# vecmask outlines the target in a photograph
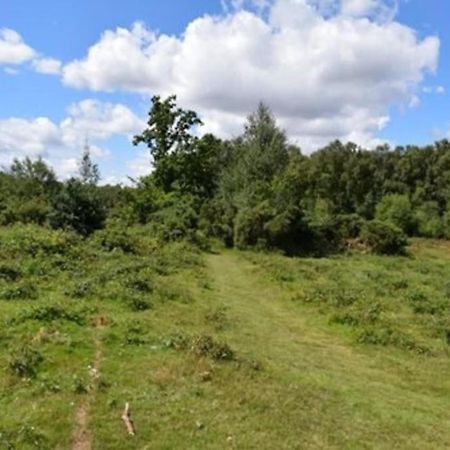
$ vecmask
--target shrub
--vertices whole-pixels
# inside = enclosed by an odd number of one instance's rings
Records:
[[[130,289],[137,292],[144,293],[144,294],[153,292],[153,287],[150,283],[148,279],[144,276],[140,274],[137,274],[126,279],[125,282],[125,286]]]
[[[6,280],[9,281],[16,281],[21,275],[21,271],[15,267],[4,264],[0,264],[0,279]]]
[[[14,349],[10,356],[8,366],[10,371],[14,374],[22,378],[31,378],[35,377],[37,369],[39,365],[43,360],[42,355],[34,348],[28,345],[23,345],[15,350]]]
[[[216,360],[225,360],[229,361],[234,359],[234,353],[232,349],[226,344],[217,342],[210,336],[206,336],[202,335],[194,338],[191,345],[191,349],[196,355],[209,357]]]
[[[348,311],[339,312],[332,315],[330,322],[332,323],[336,323],[345,325],[356,326],[364,324],[372,324],[378,321],[381,313],[381,305],[378,303],[374,303],[363,309],[352,309]]]
[[[393,194],[383,197],[376,207],[376,211],[375,218],[380,221],[389,222],[408,234],[413,234],[415,230],[416,226],[415,220],[413,214],[411,203],[407,195]]]
[[[34,299],[38,298],[38,291],[35,285],[28,281],[24,281],[17,284],[13,286],[8,287],[0,291],[0,298],[6,300],[13,300]]]
[[[84,281],[80,282],[76,282],[71,288],[67,289],[64,291],[65,295],[66,295],[72,298],[84,298],[89,297],[93,294],[94,290],[92,283],[88,281]]]
[[[235,355],[232,349],[226,344],[215,341],[211,336],[203,335],[192,337],[187,336],[183,334],[175,334],[166,339],[164,343],[166,347],[182,351],[188,350],[198,356],[211,358],[215,360],[230,361],[235,359]]]
[[[244,249],[259,244],[259,247],[266,247],[268,235],[264,227],[271,217],[267,204],[264,202],[253,208],[243,208],[236,215],[234,227],[234,245],[240,249]]]
[[[415,214],[415,218],[417,222],[418,226],[418,233],[420,236],[432,238],[441,238],[444,234],[444,224],[442,219],[439,214],[439,205],[435,202],[425,202],[416,210]]]
[[[130,233],[129,229],[124,226],[119,222],[115,222],[111,223],[108,223],[106,228],[95,233],[94,238],[94,242],[98,243],[103,248],[108,251],[113,251],[118,249],[126,253],[136,253],[139,247],[139,239],[134,235]]]
[[[335,229],[340,239],[350,239],[357,238],[360,234],[364,221],[358,214],[342,214],[336,216],[333,220]]]
[[[394,330],[388,327],[379,328],[371,327],[362,330],[358,335],[357,340],[360,343],[364,344],[386,346],[391,345],[395,347],[410,351],[413,351],[419,354],[429,354],[430,350],[426,347],[418,343],[411,337],[403,333]]]
[[[373,220],[374,221],[367,222],[363,225],[360,238],[364,245],[372,252],[376,254],[384,254],[389,255],[404,254],[407,243],[407,239],[403,232],[398,228],[391,224]]]
[[[192,236],[197,228],[198,222],[198,215],[190,201],[189,198],[177,198],[175,197],[169,201],[159,210],[149,216],[149,227],[153,235],[157,236],[162,240],[168,242],[183,239]]]
[[[138,312],[147,310],[152,309],[153,306],[151,302],[149,301],[136,296],[129,296],[126,298],[126,302],[132,311]]]
[[[47,228],[31,224],[25,225],[17,224],[13,226],[3,228],[0,237],[0,251],[10,256],[27,255],[33,256],[42,255],[46,256],[59,254],[61,255],[69,253],[75,245],[79,244],[79,239],[73,234],[60,231],[51,230]]]
[[[23,313],[20,317],[20,320],[34,320],[48,322],[60,320],[66,320],[82,326],[85,322],[85,313],[82,311],[70,311],[66,309],[61,306],[55,305],[51,305],[49,306],[44,306],[36,308],[28,312]]]
[[[72,178],[66,182],[61,190],[52,200],[52,209],[49,215],[49,222],[53,228],[73,229],[82,235],[86,236],[103,226],[106,216],[105,208],[99,196],[98,188],[90,184],[84,184],[79,180]]]

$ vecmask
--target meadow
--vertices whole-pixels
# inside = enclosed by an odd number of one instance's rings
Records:
[[[31,225],[17,225],[0,229],[0,407],[0,449],[212,449],[235,448],[281,449],[334,448],[410,448],[450,448],[450,354],[450,242],[413,238],[405,256],[377,256],[357,252],[321,258],[289,257],[274,253],[230,250],[218,246],[205,252],[186,242],[162,243],[150,237],[144,225],[116,235],[101,230],[84,239],[75,234]],[[120,415],[128,401],[137,435],[129,436]]]

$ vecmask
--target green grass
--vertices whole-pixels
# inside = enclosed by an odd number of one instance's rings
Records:
[[[202,255],[187,245],[144,246],[145,251],[130,253],[101,249],[95,241],[73,244],[54,253],[45,247],[31,255],[12,238],[10,229],[0,233],[0,293],[7,292],[0,301],[0,403],[3,413],[0,419],[0,448],[35,449],[70,449],[73,445],[77,410],[84,401],[88,403],[90,439],[94,449],[211,449],[235,448],[286,449],[346,448],[415,449],[450,447],[449,313],[450,305],[450,243],[415,239],[407,257],[380,257],[358,254],[319,259],[291,258],[263,253],[223,251]],[[129,402],[138,435],[128,438],[120,418],[125,402]],[[32,369],[26,376],[13,368],[25,359]],[[91,372],[98,359],[99,377]],[[33,357],[36,351],[43,359]]]

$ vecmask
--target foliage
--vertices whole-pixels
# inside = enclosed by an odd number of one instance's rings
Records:
[[[32,378],[36,376],[36,372],[38,367],[43,361],[43,357],[40,352],[31,346],[26,344],[24,344],[11,352],[8,365],[10,371],[14,374],[22,378]]]
[[[361,240],[365,246],[373,252],[373,253],[391,255],[404,253],[407,243],[407,239],[401,230],[395,226],[387,223],[374,220],[365,223],[362,228],[361,235]]]
[[[52,210],[49,216],[49,222],[53,228],[61,228],[74,230],[82,235],[86,236],[98,229],[102,228],[106,217],[106,211],[95,188],[89,184],[84,184],[79,180],[73,178],[65,182],[61,190],[52,200]]]
[[[87,184],[96,185],[100,179],[100,174],[99,169],[97,164],[93,163],[90,154],[89,148],[90,147],[86,146],[81,159],[79,163],[79,170],[80,178],[82,183]]]
[[[376,213],[375,215],[376,219],[380,221],[389,222],[399,228],[404,232],[410,235],[414,233],[416,227],[411,203],[407,195],[402,194],[391,194],[382,198],[376,208]]]
[[[26,225],[21,225],[17,224],[10,227],[3,227],[0,236],[0,253],[4,255],[14,256],[15,255],[25,254],[34,257],[41,255],[45,256],[70,253],[73,246],[79,242],[79,238],[75,234],[59,230],[55,230],[30,224]]]

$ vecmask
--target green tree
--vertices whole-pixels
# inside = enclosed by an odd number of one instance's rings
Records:
[[[59,193],[52,198],[52,209],[49,215],[49,219],[50,225],[54,228],[72,229],[84,236],[91,234],[94,231],[103,227],[106,216],[106,210],[99,197],[98,192],[96,187],[88,184],[84,184],[80,179],[71,178],[63,184],[63,186]]]
[[[176,96],[171,96],[162,101],[159,95],[152,98],[152,106],[150,110],[146,129],[140,134],[135,136],[133,142],[135,146],[141,143],[146,144],[150,151],[153,161],[154,170],[153,174],[156,184],[167,192],[173,188],[173,183],[179,178],[180,172],[180,166],[179,155],[192,153],[199,139],[191,134],[191,130],[194,126],[201,125],[201,121],[195,112],[190,110],[184,110],[176,106]]]
[[[95,185],[99,182],[100,178],[100,172],[97,164],[92,161],[89,148],[86,146],[79,163],[79,173],[82,183],[87,184]]]
[[[380,221],[389,222],[402,230],[411,236],[416,230],[416,224],[411,203],[407,195],[397,194],[389,194],[391,195],[384,196],[378,204],[376,210],[375,218]]]

